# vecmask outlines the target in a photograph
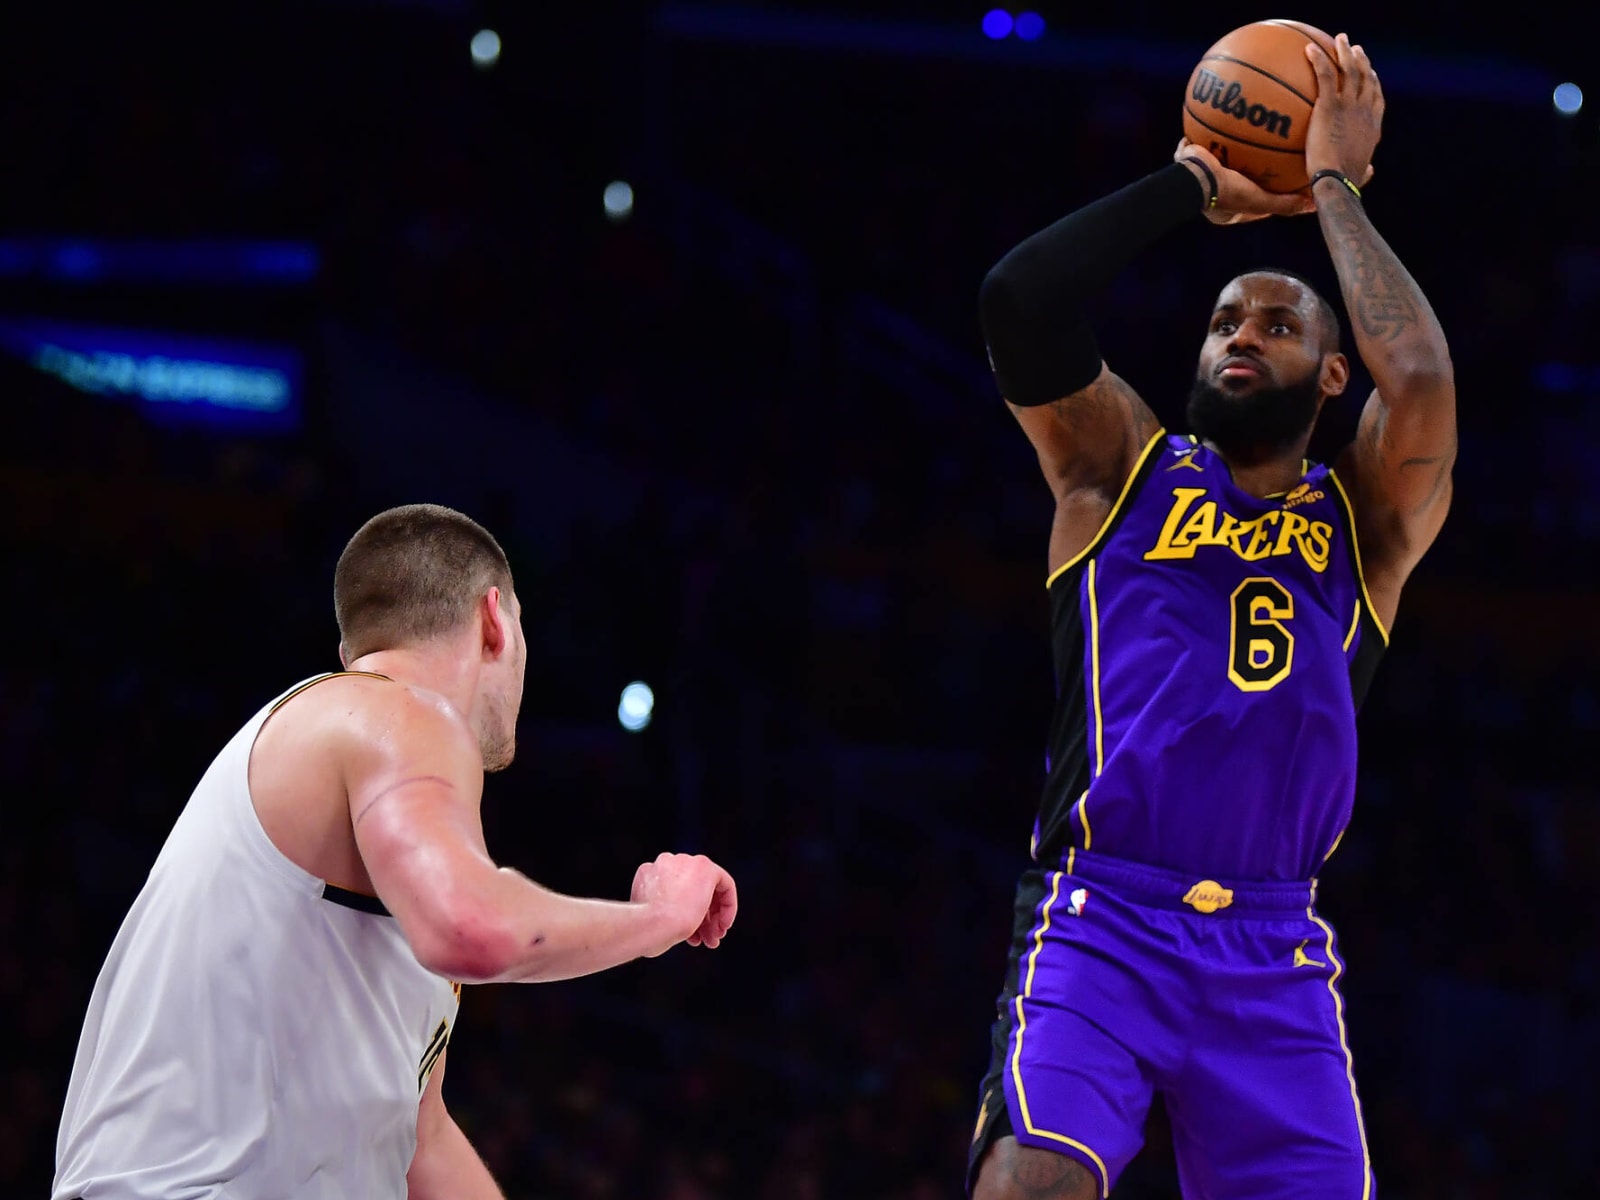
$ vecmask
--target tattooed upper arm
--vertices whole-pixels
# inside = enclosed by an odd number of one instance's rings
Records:
[[[1350,488],[1369,583],[1375,594],[1398,589],[1440,532],[1453,496],[1453,472],[1457,451],[1453,384],[1443,379],[1430,388],[1420,386],[1406,404],[1391,405],[1379,391],[1372,392],[1362,413],[1356,437],[1341,459],[1338,469]]]
[[[1038,455],[1040,466],[1058,501],[1085,489],[1103,491],[1113,498],[1127,479],[1142,448],[1160,426],[1153,413],[1128,383],[1102,365],[1101,373],[1086,388],[1046,405],[1026,408],[1010,406]]]

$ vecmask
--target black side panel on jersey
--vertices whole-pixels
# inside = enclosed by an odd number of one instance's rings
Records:
[[[1088,683],[1084,669],[1087,636],[1081,612],[1082,584],[1090,559],[1080,560],[1052,580],[1049,593],[1052,648],[1057,694],[1048,735],[1048,769],[1038,816],[1039,841],[1033,853],[1037,862],[1054,864],[1065,848],[1070,807],[1088,788],[1091,778]]]
[[[1367,694],[1378,665],[1388,644],[1388,633],[1381,627],[1372,608],[1366,586],[1352,502],[1336,471],[1330,470],[1329,477],[1339,498],[1337,509],[1341,515],[1343,528],[1357,582],[1359,611],[1356,654],[1350,665],[1350,680],[1354,707],[1359,710]]]
[[[1356,654],[1350,665],[1350,681],[1355,708],[1359,710],[1367,694],[1379,663],[1386,649],[1384,636],[1366,602],[1364,597],[1361,603],[1360,624]]]
[[[1091,780],[1088,679],[1084,668],[1087,636],[1081,606],[1084,579],[1098,552],[1115,533],[1129,507],[1134,503],[1162,456],[1157,450],[1166,437],[1163,431],[1150,440],[1134,472],[1098,534],[1085,551],[1050,578],[1049,587],[1051,641],[1057,696],[1047,741],[1049,766],[1039,812],[1039,840],[1033,855],[1041,863],[1055,863],[1066,848],[1071,807],[1088,788]]]

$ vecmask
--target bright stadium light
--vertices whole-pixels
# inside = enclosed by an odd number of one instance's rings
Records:
[[[477,32],[471,40],[470,49],[473,61],[481,68],[486,68],[494,65],[498,59],[501,51],[501,39],[493,29],[484,29]]]
[[[625,221],[632,213],[634,201],[633,189],[627,182],[618,180],[609,183],[604,190],[603,203],[607,216],[614,221]]]
[[[636,681],[629,684],[623,689],[617,712],[619,722],[626,731],[637,732],[647,727],[652,719],[654,700],[652,689],[645,683]]]

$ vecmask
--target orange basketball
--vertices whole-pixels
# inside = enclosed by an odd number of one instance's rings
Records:
[[[1190,78],[1182,116],[1183,131],[1190,141],[1206,148],[1226,166],[1241,172],[1270,192],[1295,192],[1309,184],[1304,154],[1307,124],[1318,91],[1315,74],[1304,53],[1307,42],[1316,41],[1331,57],[1335,54],[1333,39],[1321,30],[1298,21],[1265,20],[1238,27],[1215,43],[1200,60]]]

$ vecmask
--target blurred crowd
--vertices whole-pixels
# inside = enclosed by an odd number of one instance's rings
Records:
[[[638,862],[665,848],[705,850],[735,871],[743,907],[730,941],[564,985],[468,989],[448,1058],[445,1098],[514,1199],[941,1200],[957,1197],[1041,765],[1051,688],[1041,588],[1049,499],[1025,443],[982,376],[975,289],[989,263],[1038,224],[1165,161],[1177,127],[1149,86],[1108,76],[1095,102],[1066,115],[1048,73],[994,82],[982,106],[956,66],[832,64],[834,94],[815,104],[817,59],[671,49],[652,145],[606,157],[539,104],[571,80],[525,85],[444,68],[416,47],[438,31],[420,16],[377,39],[359,90],[308,51],[299,103],[265,86],[270,52],[185,73],[96,58],[99,88],[74,95],[55,125],[30,124],[17,156],[53,180],[4,199],[12,229],[54,219],[82,232],[190,234],[199,226],[315,239],[326,267],[310,295],[140,298],[145,321],[209,320],[301,339],[315,363],[330,330],[352,330],[457,382],[437,395],[439,422],[476,420],[475,395],[513,401],[551,441],[595,455],[636,485],[618,512],[525,511],[514,473],[480,517],[506,543],[525,603],[531,656],[519,758],[485,793],[488,844],[504,861],[561,890],[619,897]],[[1474,163],[1427,152],[1452,113],[1396,98],[1371,210],[1442,313],[1460,380],[1462,448],[1455,515],[1411,587],[1365,711],[1358,813],[1322,881],[1323,911],[1340,931],[1351,1037],[1381,1192],[1394,1200],[1523,1200],[1600,1195],[1591,1128],[1599,1112],[1599,810],[1581,747],[1600,727],[1592,599],[1600,494],[1588,470],[1597,353],[1583,334],[1600,316],[1600,238],[1575,199],[1594,195],[1597,158],[1525,112],[1473,111],[1489,134],[1522,128],[1539,219],[1496,223]],[[13,636],[0,662],[0,787],[15,835],[0,846],[0,1002],[14,1024],[0,1111],[0,1193],[41,1195],[82,1011],[105,949],[186,795],[224,739],[279,690],[335,663],[330,570],[346,536],[377,508],[426,496],[375,473],[315,369],[304,431],[262,440],[167,428],[7,360],[0,485]],[[1095,303],[1106,353],[1176,425],[1208,300],[1232,270],[1270,260],[1328,279],[1310,219],[1293,227],[1183,231]],[[1171,1200],[1177,1193],[1160,1113],[1116,1200]],[[636,735],[617,726],[616,695],[634,677],[656,688],[656,721]],[[639,206],[628,222],[601,217],[600,187],[632,169]],[[28,299],[59,314],[128,303],[42,289]],[[870,353],[845,315],[867,313],[901,348]],[[1355,401],[1328,416],[1325,453],[1354,427]],[[509,156],[519,125],[539,131],[539,151]]]

